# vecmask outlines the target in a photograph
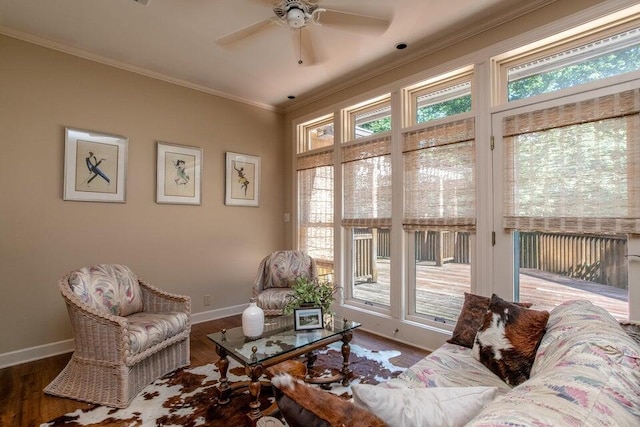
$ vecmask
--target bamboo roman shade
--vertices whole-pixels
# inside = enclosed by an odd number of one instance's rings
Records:
[[[320,153],[300,155],[297,159],[298,198],[299,248],[305,251],[321,265],[329,266],[333,265],[334,243],[333,223],[334,219],[334,154],[332,150]]]
[[[405,134],[403,144],[404,174],[404,213],[403,226],[405,230],[414,230],[439,229],[463,231],[474,231],[476,222],[475,146],[475,132],[474,119],[470,118],[425,128]]]
[[[392,177],[391,164],[391,141],[389,136],[357,144],[342,147],[343,185],[343,214],[342,225],[346,227],[369,227],[386,228],[391,226]]]
[[[507,117],[503,121],[505,152],[505,202],[504,228],[513,230],[590,233],[640,233],[640,93],[638,89]]]

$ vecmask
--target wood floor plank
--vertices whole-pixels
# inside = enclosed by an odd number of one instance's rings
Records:
[[[0,369],[0,427],[25,427],[38,426],[42,423],[72,411],[90,408],[90,404],[43,394],[42,390],[65,366],[72,354],[68,353],[3,369]],[[193,325],[190,338],[191,366],[199,366],[217,361],[218,357],[213,343],[207,338],[207,334],[241,325],[241,316],[237,315]],[[427,351],[362,331],[356,330],[352,342],[372,350],[400,350],[401,355],[391,360],[397,366],[409,367],[427,355]]]

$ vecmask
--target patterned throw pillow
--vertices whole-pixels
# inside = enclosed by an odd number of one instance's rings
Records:
[[[473,348],[473,356],[511,386],[517,386],[528,379],[535,357],[537,348],[544,334],[549,315],[547,311],[540,311],[524,308],[504,300],[494,294],[482,325],[477,334]]]
[[[491,301],[489,297],[477,295],[465,292],[465,297],[462,309],[457,321],[452,337],[446,342],[470,348],[473,347],[474,341],[477,333],[482,325]],[[527,308],[531,307],[532,303],[515,303],[518,305]]]

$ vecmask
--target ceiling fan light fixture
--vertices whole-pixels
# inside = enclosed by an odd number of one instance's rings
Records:
[[[304,26],[306,22],[306,15],[304,11],[295,7],[291,7],[287,12],[286,16],[286,20],[289,26],[293,28],[300,28]]]

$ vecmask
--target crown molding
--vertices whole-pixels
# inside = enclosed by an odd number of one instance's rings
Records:
[[[0,26],[0,34],[33,44],[102,64],[173,84],[249,105],[263,109],[278,112],[278,108],[274,106],[261,103],[220,91],[215,90],[208,87],[196,84],[164,74],[155,72],[118,61],[99,55],[95,54],[44,38],[15,30],[4,26]]]

